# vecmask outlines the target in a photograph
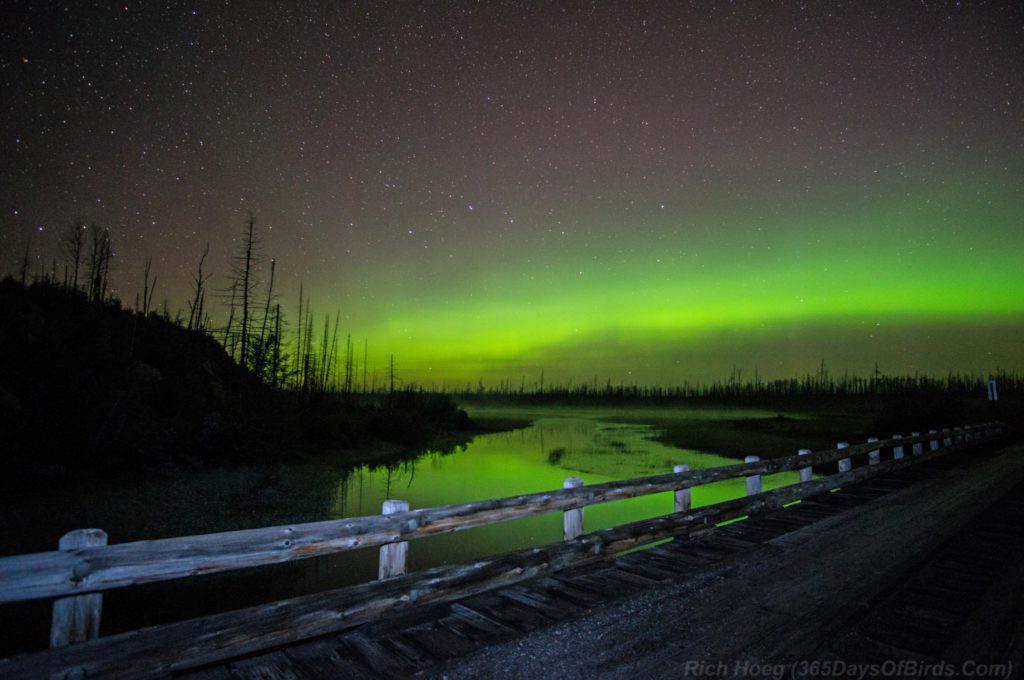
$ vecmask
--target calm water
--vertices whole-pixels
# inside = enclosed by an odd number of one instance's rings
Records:
[[[531,418],[534,425],[520,430],[480,436],[452,454],[430,453],[396,466],[345,469],[322,462],[278,467],[270,471],[214,472],[176,481],[93,493],[82,499],[66,498],[61,508],[40,509],[36,524],[54,522],[52,541],[69,528],[96,525],[109,531],[111,542],[295,522],[378,514],[385,499],[403,499],[415,509],[561,488],[565,477],[579,477],[589,484],[669,472],[675,464],[688,464],[692,470],[736,463],[710,452],[673,448],[650,439],[656,432],[651,426],[614,422],[615,413],[581,410],[492,414]],[[378,548],[265,568],[111,592],[104,597],[104,634],[371,580],[376,577]],[[409,570],[469,561],[480,556],[562,540],[562,513],[554,513],[410,542],[408,561]],[[672,512],[671,492],[588,507],[585,511],[585,527],[589,531]],[[21,648],[45,643],[49,605],[34,603],[0,610],[0,632]],[[695,488],[691,494],[696,507],[745,494],[743,478]],[[765,488],[797,482],[796,472],[765,477]],[[700,417],[713,418],[766,414],[729,412],[703,412]]]
[[[449,455],[427,455],[398,469],[360,469],[339,482],[331,516],[339,517],[377,514],[385,498],[404,499],[415,509],[561,488],[566,477],[581,477],[586,485],[668,472],[677,464],[688,464],[693,469],[730,465],[738,461],[709,453],[672,447],[650,439],[656,433],[650,426],[601,421],[595,413],[540,413],[530,428],[476,437],[464,451]],[[563,528],[560,512],[412,542],[409,553],[410,569],[470,560],[479,556],[558,541]],[[589,531],[672,512],[671,492],[588,507],[585,511],[585,527]],[[693,489],[694,505],[708,504],[745,494],[745,481],[740,478]],[[796,472],[766,478],[766,488],[797,482]]]

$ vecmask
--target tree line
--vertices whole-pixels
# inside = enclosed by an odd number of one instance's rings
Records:
[[[207,244],[191,277],[191,289],[186,309],[171,316],[166,301],[159,312],[153,304],[158,278],[153,271],[151,256],[145,259],[140,292],[136,294],[133,312],[146,316],[156,313],[186,329],[213,337],[240,366],[250,372],[271,389],[311,397],[330,394],[395,393],[396,380],[394,355],[389,355],[383,379],[378,386],[377,370],[370,368],[368,340],[354,341],[350,332],[341,341],[340,311],[320,317],[300,283],[297,318],[291,323],[283,310],[276,287],[277,259],[266,260],[254,215],[248,215],[238,252],[231,256],[224,288],[215,288],[210,284],[214,276],[207,263],[211,247]],[[91,302],[122,306],[124,302],[110,293],[110,274],[114,251],[110,229],[76,219],[59,242],[60,262],[54,257],[48,270],[40,265],[32,272],[31,240],[27,241],[16,275],[21,284],[40,283],[61,287],[70,294],[83,295]],[[211,298],[226,306],[226,322],[216,325],[210,306]]]
[[[989,375],[950,373],[944,376],[883,374],[876,366],[871,376],[852,375],[845,371],[842,375],[831,375],[822,361],[817,372],[798,377],[767,380],[756,375],[744,380],[741,370],[735,369],[726,378],[704,382],[688,381],[669,386],[613,383],[609,378],[600,383],[596,377],[589,381],[575,381],[570,379],[563,383],[545,383],[542,371],[538,380],[527,383],[525,376],[516,381],[506,378],[494,384],[485,384],[482,378],[475,382],[454,386],[445,384],[435,390],[456,397],[521,399],[535,401],[587,400],[630,401],[735,400],[762,401],[835,397],[896,397],[927,393],[973,396],[986,396],[989,380],[995,380],[1001,395],[1024,393],[1024,376],[1017,372],[1000,369]]]

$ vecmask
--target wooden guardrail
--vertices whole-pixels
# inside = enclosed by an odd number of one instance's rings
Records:
[[[750,456],[741,464],[691,471],[680,465],[670,474],[584,486],[572,479],[560,490],[411,511],[399,501],[386,502],[384,515],[110,545],[89,545],[89,540],[71,539],[57,551],[0,558],[0,603],[56,597],[52,651],[32,653],[0,661],[0,677],[79,674],[148,676],[196,666],[356,626],[385,612],[418,604],[449,601],[613,555],[664,538],[712,531],[718,522],[777,508],[782,505],[998,436],[1005,429],[1001,423],[986,424],[893,438],[817,452],[802,450],[795,456],[763,461]],[[64,646],[60,645],[96,636],[102,590],[301,559],[372,546],[383,546],[380,581]],[[564,542],[499,555],[469,564],[439,567],[404,575],[404,556],[408,540],[554,511],[566,513]],[[673,514],[584,534],[582,508],[588,505],[674,490]],[[695,509],[690,508],[689,488],[740,476],[747,478],[747,496]],[[799,469],[801,482],[762,493],[760,476]],[[838,473],[812,480],[811,467],[837,463]],[[866,454],[868,465],[852,468],[852,458]],[[93,530],[93,544],[106,540]],[[882,450],[890,454],[883,463]]]

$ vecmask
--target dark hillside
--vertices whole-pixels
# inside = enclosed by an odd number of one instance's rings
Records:
[[[158,314],[143,316],[113,303],[91,303],[82,294],[47,284],[22,285],[9,278],[0,283],[0,420],[5,465],[25,474],[49,476],[90,471],[109,475],[172,471],[189,466],[258,460],[313,451],[344,449],[381,440],[410,446],[423,445],[437,434],[470,429],[470,423],[448,398],[415,393],[396,394],[389,405],[386,397],[323,395],[315,399],[271,390],[242,368],[207,334],[187,330]]]

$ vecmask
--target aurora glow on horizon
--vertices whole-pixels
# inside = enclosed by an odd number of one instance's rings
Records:
[[[437,385],[503,381],[603,381],[667,384],[724,377],[734,366],[772,378],[813,371],[823,359],[831,370],[867,374],[878,364],[885,373],[1024,370],[1024,4],[1013,2],[634,3],[625,5],[515,2],[366,3],[349,6],[168,2],[32,10],[17,1],[3,32],[4,129],[0,175],[2,271],[14,271],[30,238],[35,267],[49,270],[60,240],[76,215],[112,228],[116,292],[129,303],[141,285],[144,258],[153,255],[160,299],[184,308],[191,274],[208,241],[215,285],[222,289],[248,210],[255,214],[266,258],[276,257],[285,312],[295,316],[300,281],[320,318],[341,310],[342,331],[369,342],[371,365],[382,375],[387,355],[394,352],[402,380]]]

